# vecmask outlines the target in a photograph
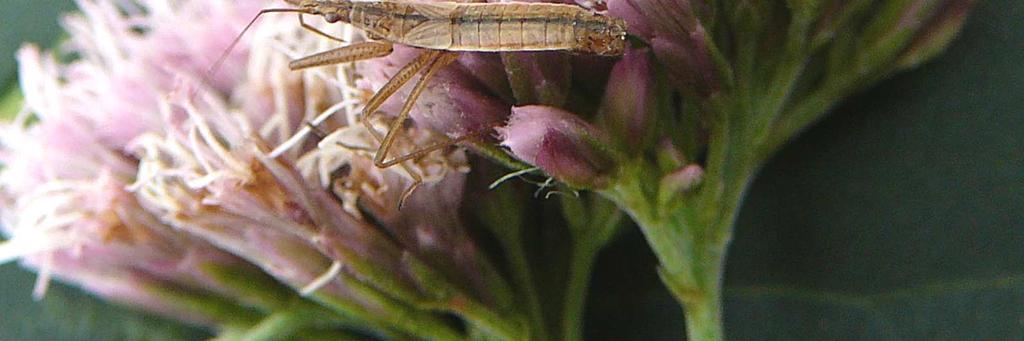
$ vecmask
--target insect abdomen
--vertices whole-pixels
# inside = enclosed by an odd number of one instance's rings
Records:
[[[518,51],[571,50],[590,53],[593,47],[586,44],[594,39],[580,39],[584,37],[596,37],[600,40],[614,42],[621,45],[621,39],[626,34],[620,20],[594,14],[577,6],[546,3],[495,3],[407,2],[387,1],[367,4],[355,7],[352,13],[352,23],[381,39],[396,43],[425,48],[455,51],[501,52]],[[603,50],[594,52],[607,53]]]
[[[454,20],[452,32],[452,46],[448,49],[467,51],[519,51],[542,50],[572,50],[575,43],[575,33],[572,24],[579,9],[574,7],[548,4],[504,3],[494,3],[492,4],[476,4],[459,6],[464,12]]]

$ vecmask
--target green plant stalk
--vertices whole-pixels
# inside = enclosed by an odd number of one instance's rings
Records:
[[[564,298],[564,306],[562,318],[562,340],[573,341],[582,339],[582,325],[583,309],[588,290],[588,286],[594,263],[599,247],[590,247],[591,244],[577,244],[570,255],[569,276]]]
[[[599,252],[608,242],[615,233],[623,217],[623,213],[616,208],[613,203],[600,197],[564,197],[562,201],[562,210],[573,240],[568,269],[568,278],[564,293],[561,321],[561,334],[559,339],[573,341],[582,339],[582,328],[583,312],[588,292],[590,279],[596,257]],[[589,207],[583,203],[590,203]]]
[[[315,315],[305,309],[283,309],[269,315],[240,336],[241,340],[258,341],[281,340],[291,337],[296,333],[305,328],[317,323]]]
[[[539,340],[547,340],[547,331],[541,306],[537,288],[533,278],[531,267],[526,257],[521,238],[518,236],[508,238],[504,238],[500,241],[503,245],[507,253],[511,267],[511,271],[516,283],[522,288],[521,293],[524,297],[525,301],[526,311],[531,324],[533,324],[534,335]]]
[[[450,326],[439,317],[426,311],[419,310],[397,301],[371,286],[361,282],[347,275],[339,276],[352,293],[368,304],[375,306],[380,311],[370,310],[349,298],[332,296],[318,292],[306,297],[344,316],[351,316],[365,321],[377,330],[384,332],[390,332],[391,327],[397,329],[401,332],[425,339],[440,340],[456,340],[462,338],[462,334]]]
[[[285,320],[295,320],[299,317],[315,316],[319,323],[376,333],[386,337],[399,336],[390,326],[400,326],[405,333],[426,337],[454,339],[460,337],[458,333],[428,312],[418,311],[386,297],[374,288],[346,275],[339,276],[339,280],[368,299],[374,301],[382,309],[395,312],[385,316],[403,316],[405,318],[385,319],[349,298],[334,297],[320,292],[302,298],[293,290],[281,285],[266,273],[242,266],[226,266],[208,262],[197,267],[213,280],[244,299],[246,304],[268,315],[251,328],[244,326],[221,333],[221,339],[246,338],[262,335],[276,335],[269,338],[284,339],[310,323],[281,322]]]
[[[189,312],[197,316],[203,316],[214,319],[219,328],[228,328],[245,329],[255,324],[263,315],[250,308],[238,305],[232,299],[209,293],[195,292],[176,286],[154,281],[152,282],[140,282],[142,289],[175,305],[178,309]]]
[[[475,298],[458,289],[444,277],[439,275],[427,265],[411,257],[405,259],[405,266],[410,270],[413,277],[418,286],[427,293],[434,293],[434,296],[421,300],[413,301],[414,308],[430,311],[440,311],[458,314],[472,325],[503,339],[516,340],[523,339],[529,332],[524,332],[517,316],[498,312]]]
[[[772,124],[792,95],[792,90],[803,70],[804,42],[793,42],[786,46],[786,59],[795,61],[770,74],[767,81],[778,85],[765,92],[759,90],[755,63],[754,36],[743,36],[748,41],[738,53],[735,84],[730,84],[720,93],[706,99],[703,106],[709,114],[709,136],[703,180],[700,184],[681,193],[668,193],[669,189],[660,187],[661,171],[641,158],[625,162],[614,185],[602,192],[634,219],[660,262],[659,274],[663,282],[683,308],[689,340],[723,340],[721,291],[726,252],[738,210],[747,187],[763,159],[758,152]],[[804,36],[810,21],[805,19],[793,21],[789,29],[796,36]],[[762,19],[748,9],[743,22],[752,22]]]
[[[300,331],[295,334],[295,339],[305,341],[362,341],[368,339],[364,336],[340,330],[327,330],[315,329],[313,330],[304,330]],[[400,339],[400,338],[396,336],[384,338],[389,340]]]
[[[662,171],[646,160],[638,159],[622,162],[614,184],[600,193],[612,200],[637,223],[659,261],[659,276],[684,309],[689,340],[721,340],[724,336],[722,328],[721,288],[726,249],[731,237],[733,224],[744,193],[759,164],[757,148],[763,135],[760,125],[765,125],[754,112],[759,102],[740,86],[731,95],[708,99],[707,107],[713,115],[710,124],[710,136],[702,181],[694,187],[677,192],[666,192],[674,189],[661,186]],[[774,93],[780,97],[788,96],[788,91]],[[780,103],[785,101],[772,99]]]
[[[479,210],[481,218],[492,232],[506,254],[511,277],[516,289],[516,294],[521,300],[517,308],[522,313],[529,324],[529,339],[534,340],[549,340],[548,329],[546,324],[540,300],[538,287],[534,277],[534,270],[529,261],[523,238],[524,218],[526,211],[513,188],[507,187],[502,187],[488,192],[489,200],[481,200],[484,204]]]
[[[233,339],[252,341],[298,339],[351,340],[356,338],[337,328],[349,325],[351,321],[339,319],[337,315],[324,308],[300,299],[294,301],[290,307],[284,308],[271,313],[247,330],[234,333]],[[390,335],[390,337],[397,337],[397,335]]]
[[[278,282],[272,277],[256,268],[240,265],[227,265],[211,262],[196,265],[197,269],[206,275],[212,280],[234,293],[236,299],[241,299],[245,305],[254,307],[264,312],[269,312],[282,308],[297,295],[292,291]]]
[[[624,161],[614,184],[600,193],[613,200],[638,224],[659,261],[661,279],[684,309],[689,340],[720,340],[724,337],[721,321],[721,291],[724,259],[736,217],[746,189],[764,160],[788,139],[819,117],[850,89],[863,85],[863,78],[841,78],[831,82],[812,95],[790,104],[789,91],[775,91],[765,94],[753,92],[743,79],[732,92],[708,100],[705,107],[713,113],[703,182],[684,193],[665,193],[659,184],[660,171],[643,160]],[[802,68],[793,68],[782,71],[775,81],[781,81],[783,88],[791,89]]]
[[[704,98],[690,98],[706,115],[709,124],[702,183],[681,193],[669,193],[658,184],[664,172],[643,159],[624,157],[611,186],[598,192],[613,201],[638,224],[659,261],[661,279],[684,308],[689,340],[722,340],[721,289],[725,255],[740,204],[751,181],[763,162],[786,142],[818,119],[842,98],[879,81],[896,71],[907,46],[920,29],[919,25],[902,27],[910,2],[900,1],[880,5],[865,32],[856,33],[857,27],[849,27],[850,20],[869,8],[870,1],[856,1],[850,4],[822,31],[814,31],[815,18],[822,4],[794,0],[788,3],[794,13],[787,29],[787,38],[777,63],[762,63],[758,55],[759,39],[756,32],[766,18],[755,3],[741,3],[732,13],[736,48],[730,64],[718,63],[718,73],[725,76],[721,91]],[[819,54],[825,63],[822,75],[805,75],[808,64]],[[917,17],[930,17],[936,8],[920,8]],[[813,89],[800,91],[801,80],[817,82]],[[951,33],[944,33],[946,42]]]
[[[448,305],[450,311],[454,312],[460,315],[480,331],[484,332],[488,335],[499,340],[529,340],[530,331],[525,329],[525,324],[519,323],[519,319],[508,318],[477,302],[471,298],[460,295],[452,298]]]
[[[722,320],[721,297],[721,282],[719,278],[714,289],[715,290],[708,290],[697,297],[693,297],[684,304],[687,333],[687,340],[720,340],[724,339],[723,335]]]
[[[685,196],[675,200],[661,201],[646,193],[642,174],[649,171],[639,167],[627,170],[631,175],[622,175],[621,182],[603,193],[614,200],[640,227],[660,263],[659,273],[663,282],[684,309],[689,340],[723,340],[721,298],[721,288],[725,253],[740,200],[749,176],[742,176],[740,180],[727,182],[739,185],[715,195],[713,188],[702,187],[703,191],[711,194]]]

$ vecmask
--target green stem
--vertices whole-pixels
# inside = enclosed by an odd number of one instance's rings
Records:
[[[684,309],[689,340],[721,340],[723,336],[721,313],[721,286],[725,252],[737,210],[747,184],[753,173],[744,160],[734,160],[726,172],[710,175],[721,177],[720,186],[703,185],[702,191],[716,190],[702,195],[695,193],[673,196],[674,200],[658,200],[664,197],[654,185],[645,183],[643,174],[651,174],[650,170],[641,166],[624,169],[619,183],[602,193],[616,202],[638,224],[659,260],[661,279]],[[747,154],[728,154],[740,158]]]
[[[405,264],[414,278],[417,285],[425,291],[435,293],[433,296],[415,301],[412,307],[427,311],[454,313],[480,329],[501,338],[519,340],[524,332],[518,315],[499,312],[495,309],[460,290],[456,286],[427,265],[411,257],[405,259]],[[496,296],[508,296],[507,292],[501,292]]]
[[[266,340],[303,339],[321,339],[325,338],[339,340],[351,339],[350,335],[335,329],[342,327],[353,325],[353,320],[340,316],[325,308],[307,301],[299,299],[292,302],[291,306],[271,313],[252,327],[237,336],[238,339],[252,341]]]
[[[687,340],[724,340],[722,317],[722,303],[721,299],[723,266],[725,253],[724,246],[713,246],[696,254],[695,268],[688,273],[693,277],[684,279],[676,278],[662,271],[662,280],[666,284],[683,307],[686,324]],[[686,282],[696,284],[687,286]]]
[[[565,293],[564,304],[565,304],[562,317],[562,340],[572,341],[582,339],[582,324],[583,310],[588,292],[589,282],[598,248],[592,247],[587,243],[578,243],[571,253],[568,282]]]
[[[488,200],[480,200],[483,204],[478,211],[482,220],[493,233],[507,256],[512,278],[516,288],[515,293],[521,300],[520,304],[514,305],[513,309],[525,315],[528,323],[526,335],[532,340],[548,340],[549,336],[537,287],[530,262],[527,256],[526,246],[523,237],[523,229],[527,227],[523,217],[527,215],[528,210],[524,207],[519,194],[515,186],[503,186],[488,193]]]
[[[260,313],[250,308],[238,305],[233,299],[210,293],[193,291],[170,284],[153,281],[140,280],[138,284],[145,290],[171,304],[179,310],[195,316],[203,317],[212,320],[222,328],[234,328],[245,329],[251,326],[262,317]]]
[[[522,242],[519,237],[504,242],[509,258],[512,274],[519,287],[521,287],[520,293],[524,296],[526,309],[531,323],[536,330],[532,332],[538,334],[533,337],[538,340],[547,340],[547,330],[541,307],[536,285],[533,279],[531,268],[524,252]]]
[[[529,339],[530,331],[523,328],[524,326],[511,319],[496,313],[491,309],[479,303],[472,299],[462,296],[456,296],[450,301],[447,309],[460,315],[473,325],[489,335],[501,340],[525,340]]]
[[[272,313],[246,332],[241,339],[252,341],[279,340],[287,339],[300,330],[315,322],[316,319],[307,312],[303,310],[295,309],[286,309]]]
[[[612,202],[602,198],[589,196],[585,199],[575,198],[565,198],[562,205],[562,209],[572,235],[573,243],[571,249],[568,278],[563,301],[561,340],[582,340],[582,324],[591,275],[597,254],[615,234],[624,215]]]
[[[390,332],[389,328],[395,328],[402,332],[426,339],[439,340],[456,340],[464,338],[462,334],[450,326],[441,318],[429,312],[416,309],[394,299],[379,291],[375,288],[349,276],[339,276],[351,292],[352,297],[359,297],[361,302],[357,302],[349,297],[339,297],[318,292],[308,297],[310,299],[344,316],[353,316],[365,321],[376,330],[386,333]],[[370,310],[365,306],[373,306],[376,310]]]
[[[661,267],[660,272],[661,279],[684,309],[688,339],[698,341],[723,339],[721,297],[721,286],[725,251],[724,244],[710,239],[703,242],[696,242],[692,253],[685,255],[689,266],[684,269]],[[670,223],[661,223],[653,225],[647,225],[646,229],[670,229],[678,227]]]
[[[305,341],[355,341],[366,340],[366,337],[361,335],[353,334],[344,331],[336,330],[306,330],[297,332],[294,339]],[[395,339],[394,337],[389,339]]]
[[[721,287],[716,287],[715,289],[704,292],[702,296],[692,298],[684,304],[686,325],[687,329],[687,340],[724,340],[721,316],[722,315],[721,304]]]

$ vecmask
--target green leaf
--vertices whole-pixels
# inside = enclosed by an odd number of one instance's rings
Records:
[[[64,0],[50,1],[4,1],[3,9],[0,13],[0,37],[0,84],[5,88],[16,80],[17,67],[14,58],[15,51],[24,43],[33,43],[45,45],[50,45],[62,32],[58,27],[59,14],[74,9],[73,1]]]
[[[727,338],[740,340],[865,339],[899,340],[932,339],[1024,339],[1024,197],[1024,67],[1024,48],[1024,2],[1013,0],[981,1],[968,19],[962,36],[935,60],[851,98],[773,158],[757,178],[742,209],[727,262],[725,322]],[[588,335],[595,339],[677,340],[683,336],[681,311],[654,277],[655,261],[636,234],[604,251],[598,265],[587,323]]]
[[[4,122],[12,120],[18,113],[21,109],[23,105],[23,98],[18,87],[12,87],[4,93],[3,97],[0,97],[0,121],[4,121]]]
[[[0,340],[194,340],[208,338],[209,334],[201,329],[183,326],[151,315],[106,303],[77,289],[55,282],[51,283],[46,295],[41,301],[34,301],[31,294],[35,276],[13,264],[0,267],[0,316]]]

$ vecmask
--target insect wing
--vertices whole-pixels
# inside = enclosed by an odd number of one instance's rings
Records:
[[[431,20],[450,20],[456,12],[459,5],[456,3],[448,2],[428,3],[418,2],[416,3],[409,3],[410,7],[417,13]]]
[[[455,14],[458,6],[453,3],[440,3],[436,4],[424,3],[419,3],[411,5],[415,12],[422,15],[428,19],[409,29],[401,39],[403,43],[414,46],[439,49],[446,49],[451,47],[453,43],[452,38],[453,26],[450,18]]]
[[[426,48],[439,49],[449,49],[452,45],[452,27],[448,22],[432,21],[427,21],[413,28],[407,32],[405,36],[401,39],[404,44]]]

